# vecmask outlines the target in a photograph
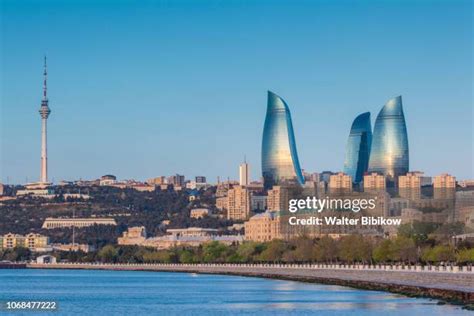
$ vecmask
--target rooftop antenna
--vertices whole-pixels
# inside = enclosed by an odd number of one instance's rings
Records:
[[[75,224],[73,221],[73,229],[72,244],[72,249],[74,249],[75,243]],[[75,217],[75,209],[73,209],[73,220]]]

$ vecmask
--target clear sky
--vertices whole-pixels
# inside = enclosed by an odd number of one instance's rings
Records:
[[[238,165],[246,155],[254,179],[260,176],[261,139],[266,108],[266,91],[271,90],[285,99],[290,106],[301,167],[308,171],[342,170],[346,143],[352,121],[360,112],[371,111],[373,123],[380,109],[388,99],[402,94],[409,135],[410,169],[425,171],[429,176],[448,171],[461,179],[473,178],[473,8],[470,1],[129,1],[39,1],[3,0],[1,11],[1,179],[13,183],[38,180],[40,169],[40,117],[38,113],[41,98],[43,54],[47,53],[49,64],[49,99],[52,112],[48,121],[50,180],[92,179],[111,172],[121,179],[144,179],[158,175],[183,174],[188,178],[205,174],[211,182],[218,176],[238,178]]]

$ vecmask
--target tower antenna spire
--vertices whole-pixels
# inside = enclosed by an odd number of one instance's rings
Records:
[[[43,100],[47,100],[47,58],[45,54],[44,59],[44,71],[43,73],[44,77],[43,90]]]

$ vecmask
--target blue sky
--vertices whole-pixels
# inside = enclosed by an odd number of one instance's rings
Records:
[[[266,91],[271,90],[283,97],[290,106],[301,167],[309,171],[342,170],[347,137],[353,118],[362,112],[371,111],[373,123],[383,104],[392,97],[402,94],[408,128],[410,151],[410,169],[423,171],[431,175],[449,171],[460,179],[473,178],[473,114],[472,5],[470,1],[50,1],[21,1],[3,0],[2,4],[1,95],[1,180],[15,183],[38,180],[40,161],[40,117],[38,113],[41,98],[43,54],[47,53],[49,64],[49,96],[52,113],[48,121],[50,177],[57,181],[64,179],[88,179],[111,173],[121,178],[145,179],[154,176],[181,173],[187,176],[206,175],[213,182],[217,176],[238,178],[238,165],[246,154],[254,179],[260,176],[260,146],[266,107]]]

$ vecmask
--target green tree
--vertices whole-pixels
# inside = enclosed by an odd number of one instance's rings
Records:
[[[144,262],[149,263],[171,263],[172,261],[171,259],[171,255],[169,251],[154,251],[150,252],[146,252],[143,256]]]
[[[216,241],[211,241],[213,242],[207,243],[203,246],[203,258],[204,262],[225,262],[226,256],[228,249],[229,248],[225,245]]]
[[[392,244],[393,249],[392,253],[392,257],[394,261],[401,261],[403,262],[414,263],[418,261],[418,252],[417,247],[413,239],[406,237],[402,236],[398,236]]]
[[[364,238],[360,235],[350,235],[342,238],[339,243],[339,258],[348,263],[361,262],[365,263],[371,261],[372,257],[372,250],[373,246],[370,240]]]
[[[240,257],[242,262],[253,262],[254,258],[254,256],[258,255],[262,250],[262,245],[256,242],[248,241],[250,242],[245,242],[239,245],[236,251],[237,255]]]
[[[338,252],[338,247],[337,242],[333,239],[327,236],[324,236],[318,241],[316,245],[313,249],[313,258],[314,258],[318,261],[332,262],[336,260],[337,260]]]
[[[194,261],[194,252],[189,249],[182,249],[179,254],[179,261],[182,263],[193,263]]]
[[[105,246],[99,251],[98,256],[101,260],[102,262],[111,263],[116,262],[118,254],[118,252],[116,248],[112,245],[109,245]]]
[[[282,260],[284,252],[288,249],[285,243],[281,240],[273,240],[269,242],[268,242],[266,246],[267,246],[258,257],[259,262],[260,261],[269,262],[277,262]]]
[[[422,254],[422,257],[423,261],[428,262],[434,263],[454,261],[456,259],[455,248],[449,245],[437,245],[437,246],[430,248],[425,248]]]
[[[314,258],[314,242],[312,239],[305,237],[299,237],[301,238],[297,238],[294,242],[295,249],[293,252],[294,257],[294,261],[301,262],[308,262],[313,260]]]
[[[379,243],[375,248],[373,252],[373,259],[377,262],[388,262],[393,261],[394,256],[393,251],[393,242],[389,239],[385,239]]]
[[[456,259],[458,263],[466,264],[470,264],[474,263],[474,248],[469,249],[463,248],[465,249],[460,249],[456,256]]]

